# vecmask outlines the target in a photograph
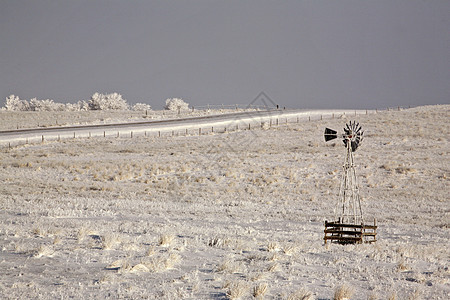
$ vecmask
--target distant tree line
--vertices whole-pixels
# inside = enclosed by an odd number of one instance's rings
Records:
[[[14,111],[78,111],[101,110],[127,110],[142,111],[151,110],[151,106],[144,103],[137,103],[133,105],[129,105],[122,95],[118,93],[103,94],[95,92],[88,101],[82,100],[75,103],[57,103],[50,99],[40,100],[33,98],[29,101],[20,99],[18,96],[12,95],[6,98],[5,105],[1,110]],[[166,100],[165,109],[174,111],[187,110],[190,105],[180,98],[170,98]]]

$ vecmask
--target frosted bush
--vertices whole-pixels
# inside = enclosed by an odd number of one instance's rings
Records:
[[[92,110],[126,110],[130,107],[129,106],[124,98],[123,100],[122,95],[121,95],[117,93],[105,94],[107,95],[103,94],[96,92],[98,93],[94,93],[88,103],[89,103],[89,108]]]
[[[176,111],[181,110],[179,111],[184,111],[189,109],[189,104],[180,98],[168,98],[170,99],[166,99],[166,103],[165,108],[167,110]]]
[[[52,99],[38,100],[37,98],[33,98],[29,101],[25,100],[20,100],[18,96],[12,95],[6,98],[5,105],[5,109],[9,111],[86,111],[90,109],[89,103],[83,100],[78,102],[74,104],[68,102],[67,104],[54,102]]]
[[[20,100],[19,97],[12,94],[8,97],[6,98],[5,102],[5,106],[6,110],[13,111],[28,111],[29,109],[29,103],[25,100]]]
[[[83,100],[82,100],[75,103],[74,104],[70,103],[65,104],[65,111],[86,111],[90,109],[89,107],[89,103],[87,101]]]
[[[29,106],[29,110],[34,111],[61,111],[65,110],[65,105],[61,103],[56,103],[51,99],[39,100],[36,98],[34,98],[30,100]]]
[[[151,106],[147,104],[143,103],[136,103],[136,104],[132,106],[132,110],[135,111],[142,111],[151,110]]]

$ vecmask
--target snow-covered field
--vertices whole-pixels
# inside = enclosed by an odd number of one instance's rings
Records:
[[[53,141],[0,149],[0,294],[7,299],[102,299],[106,298],[153,299],[333,299],[337,290],[351,289],[353,299],[447,299],[450,295],[449,251],[450,175],[450,104],[354,116],[347,115],[332,119],[315,120],[276,126],[201,135],[121,138],[87,138]],[[331,220],[336,201],[345,149],[340,141],[325,143],[323,139],[324,127],[341,130],[349,120],[358,120],[365,131],[365,139],[355,153],[365,219],[378,218],[378,241],[374,244],[351,245],[323,244],[324,220]],[[48,112],[46,121],[36,119],[41,125],[55,119]],[[20,115],[11,115],[10,124],[19,123]],[[97,123],[87,114],[81,123]],[[117,119],[105,113],[104,119]]]

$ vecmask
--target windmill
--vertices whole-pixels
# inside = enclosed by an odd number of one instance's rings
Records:
[[[325,129],[324,136],[326,142],[341,137],[346,149],[346,153],[341,180],[338,199],[334,212],[335,221],[331,222],[325,221],[325,243],[329,240],[344,244],[351,243],[372,242],[376,241],[376,223],[374,219],[374,225],[364,225],[364,221],[359,193],[359,188],[356,175],[354,159],[353,154],[358,148],[363,139],[363,132],[360,125],[354,121],[351,121],[345,125],[344,133],[339,136],[335,130],[328,128]]]

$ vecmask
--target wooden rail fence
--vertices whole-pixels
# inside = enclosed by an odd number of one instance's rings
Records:
[[[333,244],[333,242],[341,244],[363,243],[371,243],[376,242],[377,228],[376,221],[374,218],[374,224],[372,225],[360,224],[362,225],[353,224],[349,224],[341,223],[339,219],[337,222],[329,222],[325,221],[324,239],[325,245],[329,239]]]

